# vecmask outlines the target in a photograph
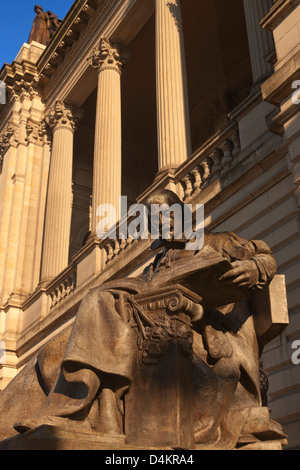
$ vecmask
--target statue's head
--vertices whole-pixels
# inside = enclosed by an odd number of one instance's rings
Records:
[[[160,204],[158,205],[166,204],[170,206],[175,205],[173,204],[178,204],[184,208],[184,204],[180,199],[173,191],[165,189],[161,189],[157,191],[147,199],[147,206],[149,206],[153,204]]]
[[[183,234],[184,218],[188,213],[188,208],[173,191],[161,189],[148,198],[146,205],[148,210],[148,223],[149,231],[152,235],[155,230],[159,233],[159,239],[166,243],[172,242],[174,241],[184,243],[187,241]],[[192,219],[192,212],[189,213]]]
[[[38,5],[35,5],[34,10],[36,14],[41,13],[44,11],[42,7]]]

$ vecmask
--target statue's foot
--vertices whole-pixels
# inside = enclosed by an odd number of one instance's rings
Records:
[[[61,417],[43,416],[39,417],[30,419],[26,419],[22,421],[15,423],[13,427],[18,432],[22,434],[31,430],[37,428],[41,426],[56,426],[67,430],[80,432],[78,431],[92,431],[91,426],[88,421],[81,422]]]
[[[210,432],[213,428],[215,424],[215,418],[211,417],[202,417],[198,422],[195,431],[195,443],[197,444],[201,444],[208,436]]]

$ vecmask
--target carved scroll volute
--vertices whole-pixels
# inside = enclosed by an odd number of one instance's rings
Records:
[[[167,302],[167,308],[170,312],[177,313],[181,312],[189,316],[192,322],[200,321],[204,314],[204,310],[201,304],[195,302],[179,293],[173,295]]]
[[[193,341],[192,322],[199,321],[203,316],[204,311],[199,301],[200,298],[195,301],[189,296],[187,292],[182,292],[178,289],[170,288],[150,292],[144,296],[137,296],[135,301],[133,298],[129,299],[132,307],[133,316],[138,333],[138,344],[139,348],[142,352],[142,360],[144,364],[157,364],[166,353],[171,344],[176,344],[181,350],[183,355],[191,358],[193,353]]]

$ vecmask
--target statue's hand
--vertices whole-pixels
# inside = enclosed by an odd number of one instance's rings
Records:
[[[258,283],[259,279],[259,272],[256,263],[252,260],[244,260],[242,261],[237,261],[232,263],[232,269],[226,273],[222,277],[221,275],[220,281],[224,282],[228,282],[237,286],[238,287],[243,287],[252,288]]]

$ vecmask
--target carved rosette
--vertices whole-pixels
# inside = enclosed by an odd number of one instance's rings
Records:
[[[92,66],[97,69],[99,73],[107,69],[114,70],[121,74],[124,65],[128,57],[128,52],[123,49],[117,44],[110,42],[106,37],[102,37],[100,41],[99,47],[94,47],[92,55],[89,59]]]
[[[62,100],[57,100],[53,108],[46,117],[45,121],[49,126],[52,130],[54,132],[59,129],[62,128],[68,129],[73,132],[75,131],[77,125],[81,119],[83,115],[82,111],[72,106],[65,104]]]

